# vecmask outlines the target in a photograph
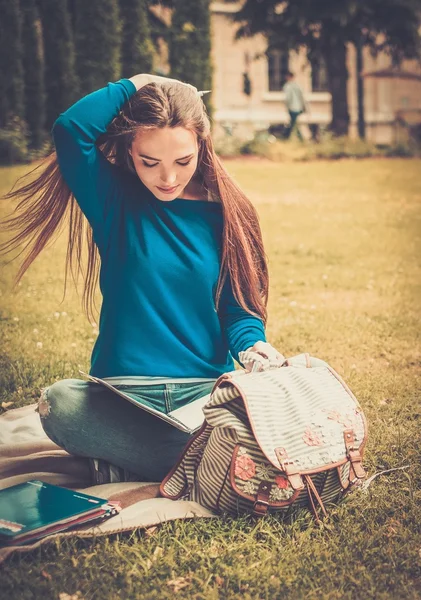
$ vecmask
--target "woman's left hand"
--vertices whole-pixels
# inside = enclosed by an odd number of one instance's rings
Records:
[[[248,348],[245,352],[254,352],[258,354],[272,363],[278,363],[280,367],[285,362],[286,358],[268,342],[258,341],[253,346]],[[249,363],[245,366],[247,370],[251,370]]]

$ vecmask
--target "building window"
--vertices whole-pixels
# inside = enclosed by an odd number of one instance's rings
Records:
[[[281,50],[277,49],[268,51],[267,55],[268,61],[268,69],[269,91],[281,91],[286,81],[286,76],[289,69],[289,54],[288,50]]]
[[[322,57],[310,57],[309,60],[311,67],[311,76],[312,92],[324,92],[329,91],[327,72],[326,66],[325,62]]]

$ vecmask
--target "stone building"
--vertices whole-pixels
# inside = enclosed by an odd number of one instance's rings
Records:
[[[306,123],[327,126],[331,118],[331,96],[327,89],[326,74],[322,64],[309,63],[305,50],[287,53],[278,51],[267,54],[267,41],[262,35],[236,41],[234,37],[237,26],[231,17],[239,8],[241,3],[230,0],[211,2],[213,81],[212,100],[214,111],[215,132],[219,133],[225,130],[239,137],[248,138],[256,131],[265,130],[271,125],[287,123],[289,119],[284,103],[283,85],[286,70],[291,70],[302,88],[310,111],[300,116],[301,130],[306,137],[311,137]],[[391,68],[391,58],[384,53],[373,58],[367,48],[363,50],[366,139],[379,144],[389,144],[407,138],[408,124],[421,123],[421,65],[415,61],[405,61],[398,70]],[[355,47],[350,43],[348,50],[348,99],[350,118],[349,134],[353,137],[357,137],[357,87]],[[169,26],[171,15],[160,13]],[[250,84],[251,94],[245,94],[245,83]]]

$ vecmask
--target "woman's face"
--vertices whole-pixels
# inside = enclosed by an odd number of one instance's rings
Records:
[[[198,159],[198,149],[197,136],[190,130],[180,127],[166,127],[147,130],[139,130],[134,139],[130,151],[136,172],[145,186],[161,201],[170,201],[183,196],[184,190],[192,178],[196,170]]]

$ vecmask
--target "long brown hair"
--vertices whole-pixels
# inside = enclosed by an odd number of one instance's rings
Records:
[[[107,128],[107,132],[97,140],[97,145],[109,160],[126,171],[135,172],[131,157],[128,151],[139,128],[184,127],[196,133],[199,146],[199,157],[196,175],[211,196],[220,200],[223,212],[223,230],[221,264],[215,300],[217,309],[225,282],[229,276],[236,301],[248,312],[258,316],[266,323],[268,292],[268,270],[257,212],[252,204],[228,174],[215,153],[210,133],[210,123],[203,102],[193,88],[177,83],[151,84],[139,89],[125,104]],[[55,151],[45,161],[18,181],[4,199],[21,199],[12,215],[3,221],[3,229],[17,232],[11,239],[0,246],[0,252],[7,254],[24,244],[18,255],[27,252],[15,280],[16,285],[35,258],[62,228],[67,219],[69,236],[66,259],[65,290],[69,271],[76,284],[79,273],[84,278],[83,306],[89,318],[93,318],[95,310],[94,295],[99,273],[100,260],[98,250],[93,239],[92,230],[82,213],[71,191],[62,177]],[[87,264],[83,260],[85,242],[88,249]]]

